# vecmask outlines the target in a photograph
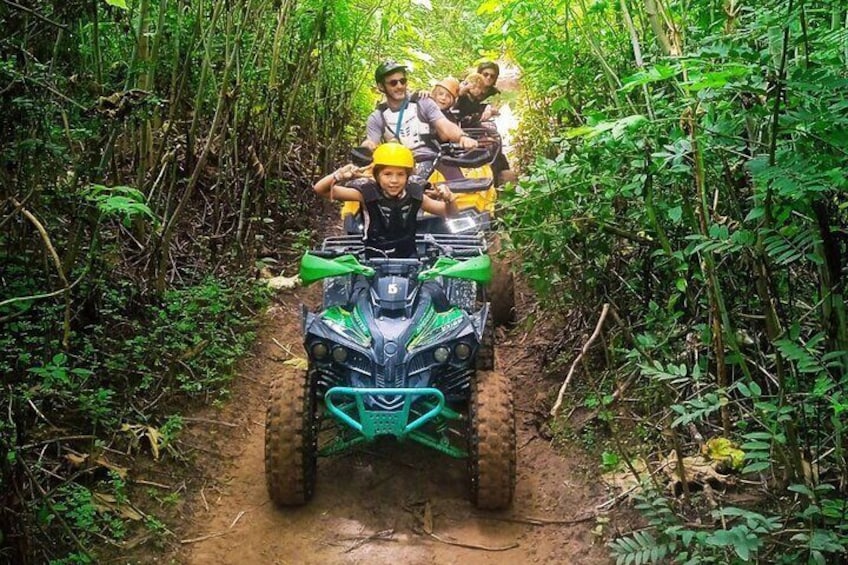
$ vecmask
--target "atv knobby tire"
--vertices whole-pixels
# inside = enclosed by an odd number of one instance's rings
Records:
[[[479,349],[478,349],[475,366],[478,371],[490,371],[495,369],[495,341],[494,322],[490,311],[486,320]]]
[[[314,494],[317,466],[317,408],[316,399],[309,375],[305,370],[289,369],[282,373],[271,385],[266,418],[265,441],[265,468],[267,489],[271,499],[277,506],[294,506],[306,504]]]
[[[490,312],[495,324],[499,326],[506,326],[516,323],[514,276],[507,262],[499,258],[492,261],[492,279],[488,291],[488,297],[490,301]]]
[[[508,508],[511,503],[515,485],[516,448],[514,411],[511,384],[504,374],[496,371],[478,371],[472,389],[470,408],[469,466],[472,502],[480,509],[494,510]]]

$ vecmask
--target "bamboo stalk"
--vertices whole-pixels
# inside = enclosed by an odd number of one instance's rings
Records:
[[[236,59],[235,55],[238,49],[238,42],[231,46],[228,39],[227,44],[225,63],[216,110],[203,150],[195,165],[191,176],[180,200],[176,207],[166,222],[158,246],[158,257],[155,284],[156,289],[161,292],[165,290],[166,275],[170,244],[175,228],[181,217],[197,186],[199,179],[208,159],[212,145],[222,125],[226,123],[226,116],[229,112],[235,94],[230,92],[230,78]],[[233,28],[233,15],[230,11],[227,16],[226,37],[229,38]]]
[[[658,44],[662,52],[666,56],[670,56],[672,52],[671,44],[660,20],[656,0],[644,0],[645,11]]]

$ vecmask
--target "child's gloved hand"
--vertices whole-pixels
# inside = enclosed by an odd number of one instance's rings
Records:
[[[448,203],[452,202],[455,198],[453,194],[450,190],[446,185],[436,185],[429,190],[424,193],[428,196],[433,199]]]
[[[359,168],[352,164],[348,164],[336,170],[333,174],[333,177],[336,182],[342,182],[350,180],[362,174],[364,168]]]

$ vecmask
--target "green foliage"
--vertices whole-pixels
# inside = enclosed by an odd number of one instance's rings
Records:
[[[155,219],[153,212],[144,201],[144,195],[138,190],[131,187],[123,186],[108,187],[96,184],[92,184],[83,194],[85,198],[93,202],[101,213],[106,216],[116,215],[121,218],[125,226],[129,226],[132,220],[137,217],[144,217],[151,220]]]
[[[601,455],[602,466],[604,470],[608,472],[617,470],[620,466],[622,462],[620,457],[617,453],[610,451],[604,451]]]
[[[350,143],[362,139],[362,123],[377,99],[371,77],[377,60],[394,56],[412,62],[414,87],[429,88],[429,79],[463,73],[478,55],[484,24],[475,14],[476,3],[463,0],[408,2],[305,0],[294,2],[133,2],[109,0],[86,3],[39,0],[22,5],[7,3],[0,14],[0,142],[0,374],[4,374],[4,408],[11,416],[0,421],[1,490],[26,494],[2,499],[0,523],[21,524],[21,543],[7,549],[8,537],[0,540],[0,554],[26,548],[34,554],[12,556],[15,561],[41,560],[40,544],[74,552],[56,562],[85,562],[90,558],[67,537],[48,538],[27,518],[40,497],[33,480],[51,493],[58,481],[43,462],[36,466],[36,479],[25,475],[20,464],[43,459],[41,440],[57,435],[129,438],[133,434],[115,434],[125,424],[157,432],[164,448],[180,430],[178,414],[164,421],[161,413],[188,396],[214,403],[225,400],[232,367],[252,342],[255,314],[267,298],[248,281],[258,257],[281,263],[308,244],[314,227],[314,195],[307,188],[316,172],[331,167]],[[72,529],[84,531],[84,491],[74,491],[58,502]],[[166,527],[151,517],[147,525],[156,532]]]
[[[619,563],[674,562],[831,562],[845,554],[845,531],[824,519],[817,495],[798,498],[796,509],[811,519],[795,523],[794,510],[780,503],[772,476],[787,476],[811,490],[824,487],[843,492],[848,479],[844,458],[848,318],[844,304],[847,208],[843,204],[848,138],[838,133],[848,127],[844,5],[834,0],[794,3],[759,0],[732,14],[719,3],[654,2],[486,1],[480,10],[493,20],[487,41],[505,43],[522,70],[525,97],[521,137],[536,155],[525,158],[525,173],[515,191],[505,195],[504,218],[528,278],[553,306],[582,309],[586,320],[595,318],[598,303],[610,302],[628,330],[607,326],[611,364],[622,378],[638,369],[637,392],[649,421],[680,436],[686,451],[698,449],[689,430],[734,439],[744,453],[742,473],[773,495],[763,508],[724,508],[714,517],[727,525],[687,531],[680,519],[652,521],[652,529],[616,540],[611,547]],[[691,514],[694,508],[669,508],[671,515]]]
[[[694,529],[684,523],[670,505],[667,499],[654,491],[647,489],[643,495],[637,497],[636,508],[640,510],[658,535],[654,536],[645,530],[614,539],[609,545],[617,564],[654,563],[664,563],[671,559],[676,562],[694,565],[701,563],[736,563],[756,561],[758,555],[771,536],[778,535],[784,526],[778,516],[768,516],[748,510],[730,506],[711,512],[711,518],[724,527]]]

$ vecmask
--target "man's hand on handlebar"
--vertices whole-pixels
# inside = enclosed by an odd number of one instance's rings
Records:
[[[489,104],[486,108],[482,114],[481,121],[487,121],[495,117],[500,115],[500,111],[496,106]]]
[[[471,137],[466,134],[464,134],[459,138],[458,143],[461,148],[466,150],[471,149],[478,147],[478,141]]]

